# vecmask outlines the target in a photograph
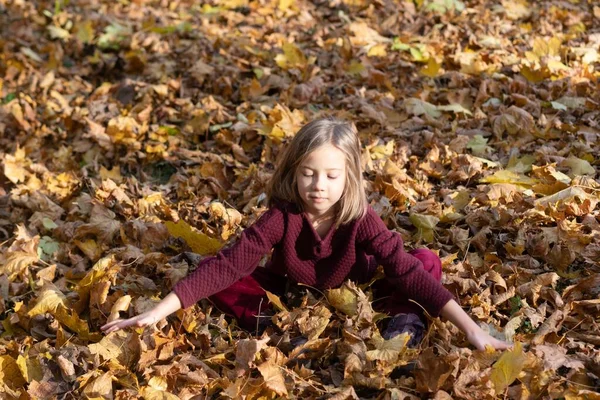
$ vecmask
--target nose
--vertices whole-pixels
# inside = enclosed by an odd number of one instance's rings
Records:
[[[322,175],[319,175],[315,174],[314,177],[313,182],[313,186],[316,191],[321,191],[325,189],[326,185],[326,176]]]

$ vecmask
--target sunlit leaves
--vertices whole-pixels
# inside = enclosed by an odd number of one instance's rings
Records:
[[[283,54],[276,55],[275,61],[279,67],[284,69],[297,68],[301,69],[306,67],[309,61],[303,53],[302,50],[292,43],[286,43],[282,46]]]
[[[190,247],[194,252],[203,255],[216,253],[221,247],[221,242],[206,235],[196,230],[184,221],[182,219],[176,223],[170,221],[164,222],[169,232],[172,236],[182,238]]]
[[[276,393],[282,396],[287,396],[288,394],[287,388],[286,388],[283,376],[279,366],[271,362],[267,361],[257,367],[264,379],[265,385]]]
[[[493,382],[496,393],[501,393],[507,387],[512,384],[515,379],[520,375],[525,363],[525,359],[521,343],[517,342],[512,350],[506,351],[494,365],[492,369],[491,380]]]
[[[351,289],[344,285],[340,288],[332,289],[327,292],[327,297],[329,302],[333,307],[349,316],[354,316],[356,313],[358,308],[356,295]]]
[[[0,391],[6,398],[207,398],[397,398],[411,397],[454,398],[576,398],[593,395],[581,388],[595,384],[598,337],[592,315],[597,312],[598,214],[597,89],[598,39],[589,23],[600,16],[600,8],[589,2],[504,0],[496,3],[425,0],[392,3],[346,0],[321,8],[290,0],[265,1],[230,0],[197,5],[178,2],[102,2],[91,3],[83,15],[76,2],[6,2],[0,5],[0,128],[4,139],[0,160],[0,355]],[[452,324],[432,318],[425,342],[413,350],[379,340],[377,332],[385,326],[375,282],[277,296],[267,293],[271,309],[262,320],[274,323],[257,339],[206,300],[150,327],[104,337],[96,333],[102,323],[148,310],[203,258],[246,228],[264,211],[266,186],[284,148],[305,121],[332,114],[356,123],[362,144],[366,195],[389,228],[401,235],[408,248],[426,245],[442,256],[445,284],[485,329],[528,344],[521,372],[515,350],[500,363],[501,352],[475,352]],[[392,370],[417,358],[417,370],[396,379]]]
[[[435,228],[439,221],[439,217],[414,213],[409,216],[411,222],[417,229],[417,238],[425,241],[429,243],[434,241],[434,233]]]
[[[378,335],[374,335],[370,343],[376,348],[373,350],[367,351],[366,354],[367,359],[371,361],[377,360],[384,361],[388,363],[393,363],[397,361],[401,351],[404,351],[406,345],[410,339],[410,334],[404,333],[394,337],[394,338],[387,340]]]

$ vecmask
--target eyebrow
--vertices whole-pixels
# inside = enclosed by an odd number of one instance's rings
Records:
[[[330,168],[326,169],[326,171],[340,171],[344,169],[341,168]],[[301,165],[300,168],[311,169],[311,170],[313,169],[309,167],[304,165]]]

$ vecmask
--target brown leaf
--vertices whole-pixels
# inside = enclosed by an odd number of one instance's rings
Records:
[[[288,394],[283,375],[279,366],[270,361],[267,361],[257,366],[257,367],[264,379],[266,385],[269,389],[282,396],[287,396]]]
[[[415,378],[418,391],[422,393],[435,393],[442,387],[452,371],[452,367],[441,357],[434,354],[433,350],[430,346],[420,355],[417,361],[417,366],[415,370]]]

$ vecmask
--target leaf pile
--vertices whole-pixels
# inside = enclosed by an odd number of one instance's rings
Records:
[[[449,398],[597,398],[600,387],[600,234],[599,199],[600,73],[600,7],[592,1],[462,0],[369,1],[225,0],[217,2],[169,1],[0,1],[0,398],[35,398],[154,399],[303,397],[344,399]],[[351,284],[320,294],[305,289],[286,299],[271,298],[278,308],[273,327],[260,336],[243,331],[206,301],[158,323],[156,329],[130,330],[103,336],[98,328],[107,321],[148,310],[205,255],[213,254],[265,211],[265,188],[282,147],[307,120],[331,114],[354,121],[360,131],[370,204],[409,246],[427,246],[439,252],[444,264],[444,283],[474,318],[494,335],[516,342],[513,350],[503,352],[471,351],[463,334],[450,324],[436,319],[419,349],[406,349],[406,335],[387,341],[380,337],[381,315],[373,312],[370,287]],[[401,374],[402,366],[415,362],[414,373]]]

